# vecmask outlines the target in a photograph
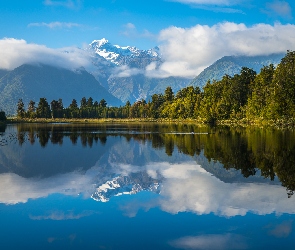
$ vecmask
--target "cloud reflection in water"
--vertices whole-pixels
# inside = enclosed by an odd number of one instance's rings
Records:
[[[175,214],[181,212],[190,212],[198,214],[206,214],[213,213],[220,216],[230,217],[240,215],[244,215],[248,212],[262,215],[274,213],[278,214],[285,213],[295,214],[295,204],[294,199],[287,199],[285,188],[278,185],[271,185],[263,183],[226,183],[213,176],[194,162],[186,162],[178,164],[171,164],[167,162],[153,162],[144,166],[140,166],[112,163],[112,167],[107,176],[101,177],[106,173],[100,173],[100,169],[97,165],[83,173],[81,172],[73,172],[43,179],[34,178],[28,179],[19,176],[15,174],[8,173],[0,175],[0,202],[11,205],[23,202],[24,203],[31,199],[36,199],[56,193],[73,196],[81,194],[88,198],[92,195],[96,188],[105,183],[104,181],[112,174],[120,174],[127,176],[136,173],[144,173],[154,179],[158,179],[161,186],[161,192],[156,200],[150,202],[153,204],[140,204],[137,209],[153,206],[158,206],[164,211]],[[123,209],[127,215],[130,206],[124,205]],[[135,214],[134,205],[130,214]]]

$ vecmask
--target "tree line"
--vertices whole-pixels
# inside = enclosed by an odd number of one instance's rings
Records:
[[[267,120],[273,120],[282,119],[286,120],[295,118],[295,52],[288,50],[286,54],[277,67],[272,64],[268,66],[264,66],[258,75],[253,69],[245,67],[241,69],[240,73],[233,76],[224,75],[222,79],[218,81],[214,80],[211,83],[209,80],[202,90],[198,87],[189,86],[180,90],[175,94],[171,87],[167,87],[164,93],[152,95],[148,102],[142,99],[131,104],[128,100],[124,106],[116,107],[108,107],[106,102],[103,98],[100,102],[94,101],[92,97],[86,98],[82,98],[79,106],[75,98],[67,108],[63,106],[62,99],[54,100],[49,104],[45,98],[40,98],[37,108],[34,101],[30,101],[26,111],[21,98],[17,105],[17,116],[21,118],[117,118],[150,118],[191,119],[201,119],[206,122],[213,123],[217,121],[229,119],[239,119],[246,118],[252,120],[257,118],[261,118]]]

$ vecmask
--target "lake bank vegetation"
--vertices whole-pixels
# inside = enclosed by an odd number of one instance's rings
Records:
[[[102,121],[113,121],[113,119],[132,121],[132,119],[143,121],[182,121],[186,122],[190,120],[199,123],[203,123],[227,125],[246,125],[273,126],[281,128],[293,128],[295,124],[295,52],[288,51],[277,67],[273,65],[264,66],[258,75],[254,70],[244,67],[242,68],[239,74],[232,76],[225,75],[220,81],[208,81],[202,91],[199,87],[189,86],[180,90],[175,94],[171,87],[167,87],[164,93],[152,95],[148,103],[143,99],[131,104],[128,100],[124,106],[116,107],[108,107],[106,100],[94,101],[92,97],[87,98],[83,97],[80,101],[80,105],[74,98],[68,107],[64,107],[61,99],[51,101],[49,104],[45,98],[40,98],[38,105],[31,99],[26,110],[24,104],[20,98],[17,107],[17,118],[20,120],[32,121],[42,119],[50,119],[55,121],[59,119],[70,121],[89,121],[93,119],[99,119]]]

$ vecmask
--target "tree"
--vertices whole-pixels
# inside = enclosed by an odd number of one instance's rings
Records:
[[[51,104],[52,118],[57,118],[58,116],[58,101],[54,100],[49,104]]]
[[[25,113],[24,104],[22,100],[23,99],[19,99],[17,106],[17,117],[19,118],[23,118],[25,117]]]
[[[273,78],[275,70],[275,68],[273,64],[268,65],[270,66],[264,66],[251,84],[250,86],[251,90],[251,94],[248,99],[247,108],[246,114],[248,118],[261,117],[267,117],[269,116],[267,110],[267,108],[272,101],[270,97],[271,91],[273,87]]]
[[[76,99],[73,99],[70,105],[69,106],[68,111],[69,109],[69,116],[72,118],[78,118],[79,114],[79,110],[78,105]]]
[[[91,97],[89,97],[87,101],[87,107],[89,107],[89,108],[93,107],[93,98]]]
[[[102,107],[106,107],[107,105],[107,101],[106,103],[105,99],[103,99],[99,102],[99,106]]]
[[[85,108],[87,106],[87,102],[85,97],[83,97],[80,102],[80,108]]]
[[[51,114],[50,107],[46,99],[47,98],[40,98],[40,100],[37,107],[36,112],[37,117],[40,118],[50,118],[51,116]]]
[[[5,121],[7,119],[4,111],[1,110],[0,113],[0,121]]]
[[[32,118],[34,118],[36,115],[35,110],[36,112],[35,102],[31,100],[30,101],[28,105],[27,113],[27,117]]]
[[[152,97],[152,103],[151,101],[150,106],[149,115],[154,118],[159,118],[161,113],[161,107],[165,100],[163,95],[161,94],[153,94]]]
[[[63,104],[62,99],[57,100],[59,101],[53,100],[51,103],[51,107],[52,117],[55,118],[62,118],[63,116]]]
[[[174,94],[171,87],[169,85],[165,90],[164,98],[166,102],[171,102],[172,100],[173,102]]]
[[[73,109],[78,109],[78,105],[76,100],[74,98],[69,106],[70,109],[75,110]]]
[[[285,57],[281,61],[277,67],[274,73],[273,82],[273,87],[270,96],[269,113],[272,118],[286,118],[295,117],[295,51],[288,51]]]

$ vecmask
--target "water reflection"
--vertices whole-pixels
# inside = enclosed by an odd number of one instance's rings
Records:
[[[269,129],[250,128],[246,129],[242,128],[233,129],[225,128],[217,128],[199,127],[191,125],[165,124],[167,125],[151,124],[130,124],[78,125],[62,124],[64,125],[52,124],[22,124],[17,127],[17,132],[6,131],[1,137],[2,150],[6,143],[17,143],[20,145],[27,143],[33,145],[39,142],[40,146],[45,148],[49,142],[53,145],[62,145],[65,138],[69,139],[73,145],[79,145],[86,148],[90,148],[99,142],[103,147],[106,143],[108,138],[118,137],[123,138],[129,143],[131,139],[140,143],[150,142],[153,149],[164,149],[167,156],[172,156],[176,148],[180,153],[191,156],[198,156],[202,152],[209,161],[217,161],[221,163],[226,170],[235,169],[240,171],[244,177],[254,176],[258,174],[273,181],[277,175],[285,188],[286,186],[290,196],[295,189],[295,133],[292,131],[284,131]],[[124,152],[128,155],[131,152]],[[17,173],[17,171],[12,170],[12,172]]]
[[[279,131],[275,130],[210,128],[202,127],[174,125],[138,125],[103,125],[83,126],[61,125],[33,125],[9,126],[1,136],[1,141],[7,142],[1,146],[0,159],[0,203],[15,204],[57,193],[72,196],[79,195],[99,201],[106,202],[116,196],[134,194],[145,190],[159,195],[148,203],[141,203],[123,206],[124,213],[132,217],[141,209],[149,209],[153,207],[159,207],[164,211],[174,214],[187,211],[198,214],[213,214],[229,217],[245,214],[249,212],[256,214],[286,213],[295,214],[294,199],[286,199],[286,191],[280,184],[286,187],[290,197],[294,189],[294,154],[294,133],[290,131]],[[182,238],[177,244],[184,244]],[[192,238],[193,242],[201,240]],[[241,178],[241,174],[248,179]]]
[[[257,214],[286,213],[295,214],[295,204],[294,199],[286,199],[285,191],[280,185],[271,185],[263,183],[226,183],[213,176],[194,162],[187,162],[179,164],[173,164],[166,162],[153,162],[144,166],[134,166],[110,162],[117,165],[116,169],[111,169],[106,172],[95,166],[84,173],[78,172],[73,172],[46,178],[24,178],[17,175],[9,173],[0,175],[0,202],[7,204],[16,204],[20,202],[26,202],[30,199],[35,199],[58,193],[73,196],[81,195],[85,198],[91,197],[98,201],[107,201],[115,196],[127,194],[135,194],[144,190],[160,193],[160,196],[149,204],[138,204],[132,207],[126,206],[124,213],[130,216],[134,216],[139,209],[149,209],[152,207],[159,207],[164,211],[174,214],[181,212],[192,212],[198,214],[213,214],[229,217],[239,215],[245,215],[248,211]]]
[[[228,234],[220,234],[222,235],[215,234],[195,236],[188,236],[180,238],[176,240],[171,241],[170,243],[173,247],[183,249],[248,249],[247,242],[247,238],[244,237],[240,235],[227,233]]]

